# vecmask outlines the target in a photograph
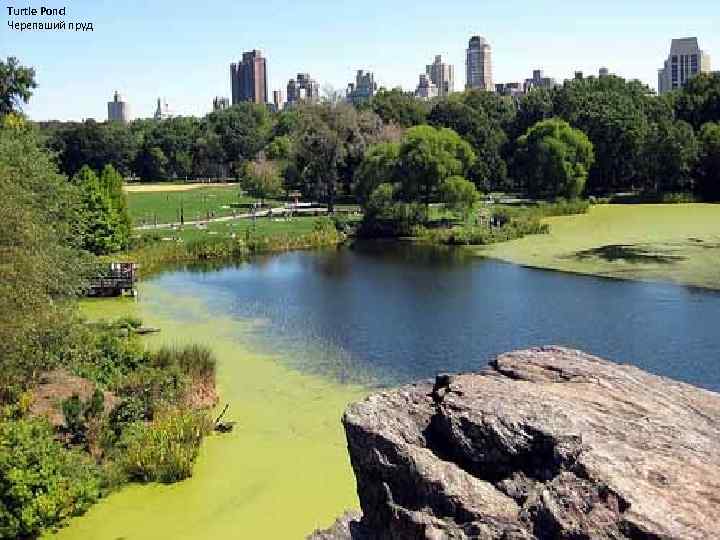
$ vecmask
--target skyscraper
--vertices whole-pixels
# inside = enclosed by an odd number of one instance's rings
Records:
[[[528,92],[534,88],[544,88],[548,89],[553,88],[557,85],[556,80],[553,78],[545,76],[543,70],[539,69],[533,70],[533,77],[525,80],[523,87],[524,92]]]
[[[377,90],[377,85],[375,82],[373,72],[366,72],[363,70],[357,70],[355,83],[349,83],[346,92],[346,97],[348,101],[354,104],[359,104],[372,98]]]
[[[442,55],[436,55],[433,63],[426,66],[426,73],[430,80],[437,88],[438,96],[445,97],[454,91],[454,66],[442,62]]]
[[[419,79],[418,85],[415,92],[415,96],[420,99],[426,100],[434,98],[438,96],[438,89],[436,85],[430,80],[427,74],[420,74]]]
[[[282,90],[274,90],[273,93],[273,102],[275,109],[276,112],[281,111],[283,108],[283,95]]]
[[[478,36],[473,36],[469,41],[468,49],[466,51],[466,89],[478,89],[490,91],[494,90],[492,78],[491,47],[485,38]]]
[[[698,39],[694,37],[673,39],[671,43],[670,55],[658,73],[658,94],[666,93],[683,87],[690,78],[700,73],[711,71],[709,54],[699,49]]]
[[[213,99],[213,110],[215,111],[227,109],[230,107],[230,100],[226,97],[222,97],[218,96]]]
[[[156,110],[153,117],[157,120],[163,120],[171,118],[174,116],[168,105],[167,100],[165,100],[158,96]]]
[[[116,90],[113,97],[113,101],[107,102],[108,112],[108,121],[114,121],[123,123],[127,123],[129,119],[129,109],[127,103],[123,100],[119,93]]]
[[[289,80],[287,87],[287,105],[292,106],[300,102],[304,102],[315,103],[319,101],[319,84],[306,73],[298,73],[297,78]]]
[[[262,55],[261,51],[257,50],[253,50],[248,52],[244,52],[240,63],[232,63],[230,67],[231,71],[232,105],[235,105],[241,102],[246,101],[261,104],[266,104],[268,95],[267,86],[267,71],[266,60]]]

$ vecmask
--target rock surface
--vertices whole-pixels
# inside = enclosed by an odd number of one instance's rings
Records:
[[[437,380],[374,395],[348,408],[343,419],[363,515],[346,514],[328,530],[315,532],[310,538],[327,540],[338,539],[472,538],[483,539],[706,539],[720,536],[720,395],[647,373],[635,367],[616,364],[576,351],[554,346],[500,355],[481,373],[438,376]]]

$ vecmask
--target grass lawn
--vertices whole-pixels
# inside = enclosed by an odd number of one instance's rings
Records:
[[[676,204],[672,205],[599,205],[591,208],[589,214],[546,218],[552,229],[548,235],[534,235],[509,242],[484,247],[479,250],[480,254],[528,266],[620,278],[669,281],[681,284],[720,289],[720,205],[700,204]]]
[[[183,191],[172,190],[166,191],[129,191],[127,195],[130,213],[135,225],[159,223],[171,223],[180,221],[180,207],[183,206],[185,221],[193,221],[207,218],[209,212],[216,217],[232,215],[231,203],[243,203],[254,202],[252,198],[242,195],[238,185],[201,187]],[[170,184],[168,188],[174,187]]]
[[[181,229],[172,229],[168,228],[145,230],[141,234],[154,235],[158,234],[164,238],[174,238],[181,239],[187,242],[197,240],[214,237],[219,238],[232,236],[233,232],[237,236],[245,235],[248,230],[252,233],[261,236],[274,236],[283,235],[290,236],[306,234],[312,232],[318,217],[296,217],[286,220],[282,218],[257,218],[255,223],[250,219],[242,219],[231,221],[208,223],[207,228],[200,228],[196,226],[186,226]]]

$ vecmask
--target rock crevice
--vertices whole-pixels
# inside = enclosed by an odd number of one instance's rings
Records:
[[[434,380],[378,394],[348,408],[343,418],[351,461],[356,477],[362,515],[347,514],[328,530],[314,533],[314,538],[356,538],[601,539],[697,539],[714,537],[720,510],[720,395],[566,348],[546,347],[500,355],[478,374],[440,375]]]

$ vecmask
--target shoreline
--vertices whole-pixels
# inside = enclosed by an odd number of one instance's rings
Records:
[[[238,319],[224,313],[215,313],[207,302],[190,294],[180,296],[150,280],[142,285],[140,304],[130,300],[91,300],[86,310],[98,314],[130,308],[139,312],[148,323],[162,328],[161,333],[147,337],[148,346],[190,342],[209,345],[218,357],[217,387],[222,403],[231,403],[226,419],[238,421],[233,432],[221,435],[212,434],[204,440],[191,478],[175,484],[130,484],[100,501],[57,533],[44,536],[60,540],[127,537],[139,540],[169,537],[186,539],[272,536],[293,538],[302,537],[317,528],[329,525],[337,513],[348,507],[358,507],[354,478],[347,455],[340,417],[346,405],[373,391],[357,385],[344,385],[317,375],[306,374],[285,365],[279,357],[252,349],[246,337],[260,321]],[[284,508],[284,518],[281,524],[267,508]],[[297,458],[302,459],[304,466],[298,471]]]

